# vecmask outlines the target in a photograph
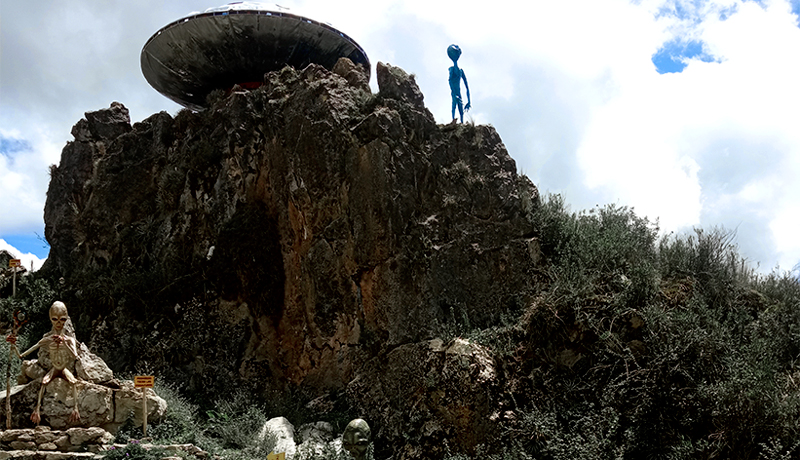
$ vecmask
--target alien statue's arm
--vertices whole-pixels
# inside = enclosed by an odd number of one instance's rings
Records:
[[[462,69],[461,71],[463,80],[465,84],[466,91],[467,97],[467,103],[465,107],[465,110],[469,110],[471,107],[471,103],[470,92],[466,76],[464,71]]]
[[[21,359],[28,355],[42,346],[49,338],[43,338],[36,344],[24,352],[25,353],[20,354],[17,348],[15,343],[12,343],[12,348],[19,359]]]
[[[77,341],[74,339],[70,337],[65,337],[65,342],[68,349],[75,359],[79,358],[78,357],[77,345]]]

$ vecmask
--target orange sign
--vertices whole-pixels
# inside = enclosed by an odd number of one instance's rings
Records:
[[[11,268],[20,267],[21,265],[21,260],[19,259],[10,259],[9,262],[9,267]]]
[[[137,388],[152,388],[154,385],[154,376],[134,376],[134,386]]]

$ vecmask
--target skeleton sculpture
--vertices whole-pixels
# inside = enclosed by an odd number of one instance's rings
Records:
[[[78,380],[69,369],[73,366],[78,356],[78,345],[73,333],[65,328],[69,319],[67,308],[63,302],[55,301],[49,311],[50,317],[53,327],[52,331],[44,336],[39,342],[20,355],[16,347],[16,334],[9,335],[6,339],[11,345],[16,355],[21,359],[38,349],[44,350],[49,356],[51,367],[42,379],[41,386],[39,390],[36,407],[31,416],[31,421],[37,425],[41,422],[40,407],[45,387],[51,382],[54,377],[63,377],[72,387],[73,391],[74,407],[69,419],[71,423],[79,422],[80,418],[78,407]]]
[[[370,428],[366,421],[362,419],[354,419],[348,424],[343,433],[342,438],[342,446],[351,456],[357,460],[365,460],[367,457],[367,453],[370,442],[371,432]]]

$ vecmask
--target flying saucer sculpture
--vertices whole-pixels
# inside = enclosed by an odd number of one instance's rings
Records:
[[[261,4],[249,2],[238,2],[193,14],[168,24],[153,35],[142,48],[141,66],[145,79],[159,92],[177,103],[194,110],[205,109],[208,94],[217,89],[229,89],[237,84],[247,87],[260,86],[266,72],[278,70],[287,65],[300,69],[313,62],[331,70],[339,58],[346,57],[355,63],[364,66],[369,76],[370,64],[365,52],[354,40],[329,25],[283,11],[278,7],[270,9]]]

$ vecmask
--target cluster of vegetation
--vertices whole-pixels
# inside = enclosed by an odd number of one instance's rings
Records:
[[[489,347],[506,370],[506,391],[513,402],[513,414],[500,422],[496,440],[468,453],[449,452],[446,460],[465,460],[469,458],[561,460],[610,458],[619,459],[800,459],[800,282],[789,273],[758,274],[738,254],[732,233],[721,230],[695,230],[694,234],[659,236],[657,225],[624,207],[610,206],[573,213],[558,195],[544,198],[534,217],[544,263],[537,275],[540,290],[532,303],[502,317],[499,323],[487,329],[452,331]],[[206,408],[189,401],[178,389],[162,382],[157,392],[170,403],[166,419],[149,427],[148,434],[157,443],[190,443],[228,458],[265,458],[276,439],[258,435],[269,414],[289,416],[283,408],[258,407],[246,394],[232,395]],[[34,321],[23,329],[20,344],[47,331],[46,311],[58,291],[34,275],[21,279],[17,298],[0,299],[0,322],[7,329],[14,310],[25,310]],[[134,442],[110,453],[108,458],[156,458]],[[301,458],[346,458],[345,452],[332,450],[298,453]],[[129,426],[119,431],[118,442],[141,438],[141,428]],[[9,358],[0,353],[0,366]]]
[[[509,389],[516,404],[515,417],[503,423],[496,444],[480,447],[473,457],[453,452],[447,460],[472,458],[509,459],[800,459],[800,282],[790,273],[757,274],[738,254],[733,234],[719,229],[659,237],[657,226],[625,207],[609,206],[575,214],[558,195],[544,198],[535,218],[545,262],[539,275],[542,288],[534,303],[493,328],[463,333],[493,350],[512,372]]]

